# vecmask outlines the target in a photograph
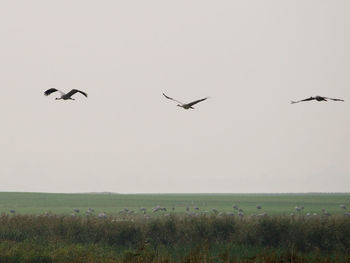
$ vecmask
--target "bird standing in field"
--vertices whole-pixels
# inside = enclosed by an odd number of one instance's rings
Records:
[[[291,104],[295,104],[296,103],[308,101],[315,100],[319,102],[324,101],[331,100],[336,101],[340,101],[344,102],[344,100],[335,98],[332,98],[320,96],[316,96],[314,97],[310,97],[302,100],[296,101],[291,101]]]
[[[188,103],[183,103],[170,97],[163,93],[163,96],[168,99],[176,102],[179,103],[177,106],[182,107],[182,108],[187,110],[188,109],[195,109],[192,106],[207,99],[208,99],[208,97],[201,99]]]
[[[88,97],[87,93],[84,92],[76,89],[73,89],[67,93],[65,93],[59,90],[54,88],[47,89],[44,93],[45,96],[49,96],[51,94],[55,92],[59,92],[61,95],[61,96],[55,99],[58,100],[75,100],[72,96],[77,93],[81,93],[82,94],[86,97]]]

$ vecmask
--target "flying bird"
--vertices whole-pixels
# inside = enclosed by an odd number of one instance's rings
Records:
[[[208,97],[201,99],[188,103],[183,103],[168,96],[163,93],[163,96],[168,99],[176,102],[179,103],[177,106],[182,107],[182,108],[187,110],[188,109],[195,109],[192,106],[207,99],[208,99]]]
[[[340,101],[344,102],[344,100],[335,98],[331,98],[320,96],[316,96],[314,97],[310,97],[302,100],[296,101],[291,101],[291,104],[293,104],[301,102],[315,100],[319,102],[324,101],[331,100],[336,101]]]
[[[62,100],[60,99],[67,100],[75,100],[72,96],[77,93],[81,93],[82,94],[86,97],[88,97],[87,93],[84,92],[76,89],[73,89],[67,93],[65,93],[59,90],[54,88],[47,89],[44,93],[45,96],[49,96],[51,94],[55,92],[59,92],[61,95],[61,96],[55,99],[58,100]]]

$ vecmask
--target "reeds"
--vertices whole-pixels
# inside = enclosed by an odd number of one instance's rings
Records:
[[[43,216],[23,215],[0,215],[0,262],[347,262],[350,258],[350,218],[342,217],[307,217],[292,218],[284,216],[258,218],[254,217],[246,218],[206,216],[192,217],[173,216],[155,219],[146,219],[137,216],[131,221],[120,221],[113,218],[79,217],[48,215]]]

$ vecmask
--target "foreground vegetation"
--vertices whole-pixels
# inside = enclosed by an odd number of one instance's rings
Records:
[[[0,262],[154,262],[332,262],[350,262],[350,218],[345,216],[317,216],[313,217],[299,216],[280,216],[248,217],[203,215],[194,217],[182,216],[174,214],[168,217],[152,218],[137,217],[124,219],[115,217],[99,218],[95,216],[33,215],[11,215],[1,214],[0,219]]]

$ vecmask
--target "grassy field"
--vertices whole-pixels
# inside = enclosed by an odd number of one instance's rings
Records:
[[[350,217],[343,215],[348,211],[340,207],[341,203],[350,206],[350,194],[158,194],[127,195],[115,194],[58,194],[36,193],[0,193],[0,262],[121,262],[149,263],[172,262],[238,262],[242,263],[255,262],[316,262],[350,262]],[[245,217],[213,214],[212,207],[221,212],[239,212],[231,207],[235,204],[244,210]],[[154,214],[151,209],[157,205],[168,209]],[[87,208],[93,208],[96,212],[91,216],[84,216]],[[140,210],[143,206],[151,217],[146,220]],[[132,214],[119,213],[124,208],[137,211]],[[73,208],[80,209],[79,216],[72,216]],[[269,216],[255,217],[250,215],[266,212]],[[108,216],[100,218],[94,215],[104,211]],[[296,206],[305,206],[299,214],[294,210]],[[331,213],[331,217],[322,215],[322,208]],[[186,208],[197,216],[185,216]],[[316,213],[319,215],[307,217],[307,213]],[[262,206],[261,211],[256,209],[257,204]],[[296,216],[289,216],[292,211]],[[15,213],[9,212],[16,209]]]
[[[332,214],[344,214],[345,210],[338,206],[342,204],[349,206],[350,211],[350,194],[107,194],[92,193],[90,194],[59,194],[37,193],[8,193],[4,192],[0,194],[0,213],[9,213],[10,210],[15,210],[17,214],[41,214],[47,212],[58,214],[68,215],[72,213],[74,208],[80,209],[82,214],[89,208],[94,208],[97,213],[104,212],[110,215],[117,215],[119,211],[125,208],[132,210],[139,214],[139,208],[145,207],[150,215],[170,213],[184,213],[187,207],[194,212],[194,207],[200,208],[197,212],[202,213],[206,211],[211,214],[213,207],[220,212],[233,212],[232,204],[236,204],[243,210],[245,215],[265,212],[269,215],[287,215],[295,211],[295,206],[305,206],[301,214],[312,213],[321,213],[323,208]],[[167,212],[152,213],[151,208],[158,205],[167,208]],[[258,204],[262,206],[261,210],[257,211],[256,206]]]

